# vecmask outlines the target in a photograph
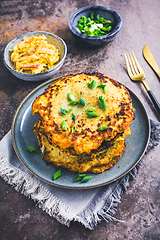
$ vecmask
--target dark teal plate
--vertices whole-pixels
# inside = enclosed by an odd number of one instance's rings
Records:
[[[31,113],[32,108],[32,104],[36,97],[43,93],[45,88],[55,80],[59,78],[57,78],[48,81],[42,84],[30,93],[23,101],[18,108],[13,119],[11,130],[12,142],[15,151],[18,157],[25,167],[34,175],[41,180],[47,183],[58,187],[72,189],[86,189],[98,187],[108,184],[120,178],[126,174],[133,169],[143,156],[147,147],[149,141],[150,133],[150,122],[145,109],[140,101],[133,92],[129,90],[131,97],[133,101],[133,105],[136,110],[136,117],[131,126],[132,135],[126,137],[127,149],[114,167],[99,174],[87,173],[87,175],[91,175],[92,177],[87,183],[74,182],[74,180],[77,176],[77,173],[73,173],[65,169],[62,169],[62,176],[54,181],[52,179],[54,174],[57,170],[53,164],[47,164],[42,158],[39,150],[35,153],[31,153],[26,149],[30,146],[34,146],[39,149],[36,135],[33,133],[32,128],[38,119],[37,115],[32,116]]]

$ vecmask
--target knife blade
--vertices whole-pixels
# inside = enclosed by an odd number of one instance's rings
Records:
[[[160,70],[154,58],[147,45],[145,45],[143,49],[143,55],[145,59],[149,64],[158,76],[160,79]]]

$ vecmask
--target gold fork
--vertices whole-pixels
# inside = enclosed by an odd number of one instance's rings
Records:
[[[136,58],[133,52],[134,51],[125,54],[125,59],[128,73],[130,77],[133,81],[138,81],[142,82],[148,93],[158,112],[160,115],[160,105],[156,98],[152,92],[149,88],[149,87],[144,80],[146,76]]]

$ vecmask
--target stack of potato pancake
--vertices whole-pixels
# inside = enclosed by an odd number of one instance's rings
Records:
[[[131,134],[130,127],[135,116],[132,104],[132,100],[128,91],[122,84],[99,73],[76,73],[59,78],[46,88],[44,93],[37,97],[33,103],[32,108],[32,114],[39,114],[37,123],[34,125],[33,130],[38,139],[42,157],[48,162],[53,162],[57,167],[61,166],[75,172],[82,173],[89,171],[99,173],[111,167],[117,162],[124,152],[126,148],[125,139],[126,136]]]

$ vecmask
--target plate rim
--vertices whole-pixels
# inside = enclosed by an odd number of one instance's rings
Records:
[[[149,117],[146,109],[141,101],[132,90],[131,90],[123,84],[121,83],[138,101],[143,109],[146,115],[147,125],[148,136],[145,147],[144,148],[141,155],[129,169],[119,176],[107,182],[101,183],[102,184],[97,184],[93,186],[87,186],[73,187],[61,185],[53,182],[53,183],[47,180],[40,176],[27,166],[27,164],[21,155],[16,144],[15,138],[14,135],[14,130],[16,122],[17,117],[19,113],[19,112],[26,101],[37,91],[46,85],[46,87],[51,83],[59,79],[60,78],[69,75],[62,75],[44,82],[31,91],[22,101],[19,105],[16,111],[12,120],[11,129],[11,139],[13,148],[18,158],[23,165],[23,166],[27,168],[28,171],[40,180],[50,185],[61,188],[66,189],[75,189],[79,190],[86,189],[91,189],[104,186],[114,182],[123,177],[131,171],[140,161],[143,157],[148,146],[150,138],[151,130],[151,126]]]

